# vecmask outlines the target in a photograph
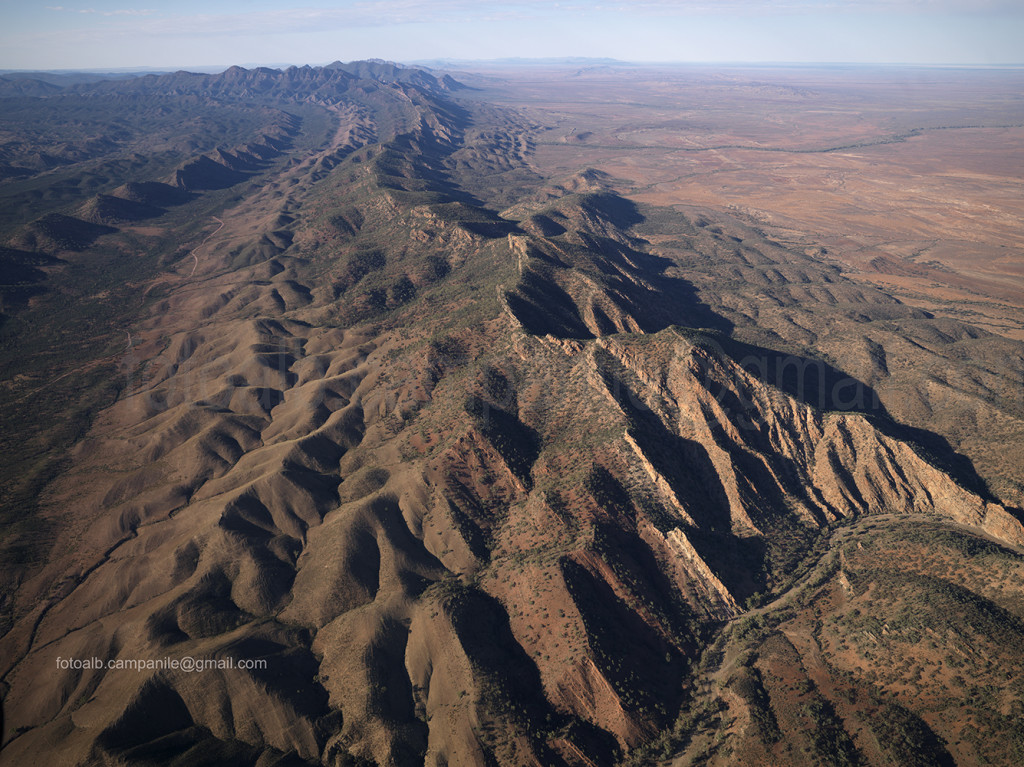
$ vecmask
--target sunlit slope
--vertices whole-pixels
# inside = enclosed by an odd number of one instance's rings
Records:
[[[372,65],[292,72],[230,70],[220,78],[152,80],[146,92],[268,101],[281,121],[255,138],[196,152],[159,177],[120,177],[106,196],[77,199],[58,215],[109,228],[74,251],[51,240],[20,240],[18,253],[110,253],[131,236],[121,200],[168,210],[149,219],[163,254],[135,277],[146,302],[125,308],[125,347],[113,351],[123,382],[69,451],[39,503],[52,543],[43,561],[16,564],[3,643],[5,758],[75,764],[606,764],[659,757],[786,759],[786,747],[883,765],[910,738],[941,760],[1011,753],[952,744],[966,715],[988,722],[1014,701],[966,703],[945,671],[887,666],[903,645],[877,649],[871,633],[925,630],[903,615],[914,606],[945,654],[956,654],[949,616],[953,603],[969,605],[964,627],[987,643],[979,674],[1013,662],[1017,606],[1011,573],[1024,532],[1016,514],[928,423],[893,405],[890,392],[915,376],[895,351],[899,339],[924,337],[954,373],[976,367],[971,327],[947,322],[849,282],[823,261],[761,238],[728,215],[691,217],[638,208],[593,170],[550,180],[529,165],[529,123],[516,114],[454,99],[451,82]],[[61,669],[57,658],[226,658],[267,660],[264,669],[130,671]],[[893,582],[893,558],[916,555],[905,591]],[[839,695],[860,688],[870,702],[847,712]],[[835,662],[815,677],[808,664],[827,651]],[[1004,575],[978,586],[990,558]],[[808,718],[829,724],[804,743]],[[986,379],[959,386],[968,403]],[[301,110],[320,109],[315,133]],[[1011,368],[1021,351],[1011,343],[1003,357]]]

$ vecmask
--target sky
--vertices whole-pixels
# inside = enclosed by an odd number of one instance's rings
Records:
[[[122,68],[182,69],[264,65],[316,64],[374,58],[403,62],[434,59],[476,60],[512,57],[605,57],[631,61],[692,62],[834,62],[991,65],[1024,63],[1024,0],[623,0],[619,2],[447,0],[350,0],[341,3],[310,0],[250,0],[154,2],[150,0],[39,0],[0,0],[0,69],[95,70]]]

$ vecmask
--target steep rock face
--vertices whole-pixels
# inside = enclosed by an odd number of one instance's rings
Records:
[[[262,174],[262,187],[217,216],[220,226],[153,281],[154,307],[137,322],[123,396],[100,415],[47,496],[47,513],[59,534],[52,558],[19,589],[15,626],[3,637],[6,757],[22,762],[44,752],[57,764],[124,763],[212,753],[243,763],[347,764],[359,758],[382,765],[608,764],[672,724],[709,630],[741,613],[748,598],[780,585],[792,561],[829,524],[871,514],[928,515],[981,529],[1011,544],[1024,545],[1024,528],[1006,508],[964,486],[900,438],[869,388],[820,361],[738,343],[728,335],[732,323],[702,301],[675,261],[655,254],[631,230],[641,217],[599,174],[588,173],[536,193],[501,216],[458,187],[459,168],[493,167],[494,137],[514,134],[516,121],[473,135],[459,107],[418,86],[378,78],[364,94],[340,72],[354,106],[329,109],[338,129],[316,155],[289,157],[290,143],[270,168],[225,150],[201,165]],[[169,659],[261,661],[256,667],[111,669],[106,662]],[[281,73],[232,71],[223,77],[258,92],[275,87]],[[521,167],[521,142],[500,139],[508,168]],[[59,659],[96,657],[101,668],[62,668]],[[813,405],[809,384],[831,390],[830,408]],[[834,297],[840,288],[806,287]]]
[[[1013,544],[1021,545],[1019,524],[1001,505],[983,500],[934,467],[907,445],[880,432],[865,415],[854,412],[822,413],[769,387],[742,368],[700,346],[693,346],[683,360],[679,351],[667,368],[656,372],[633,370],[639,379],[656,386],[656,396],[668,405],[667,411],[678,413],[678,436],[704,447],[729,500],[728,519],[733,530],[768,533],[779,506],[772,499],[786,499],[790,513],[811,524],[872,512],[939,514],[984,530]],[[637,357],[615,355],[627,368]],[[695,514],[677,500],[683,511],[693,520]]]
[[[875,403],[870,409],[883,409],[895,420],[919,431],[915,436],[933,455],[958,453],[970,460],[953,459],[947,467],[965,478],[977,471],[971,486],[978,491],[984,485],[1004,503],[1022,507],[1017,469],[1024,430],[1024,414],[1019,393],[1024,374],[1024,349],[1021,344],[960,321],[935,317],[920,308],[902,302],[878,288],[849,279],[833,262],[797,251],[765,238],[753,223],[697,207],[684,214],[658,209],[644,209],[648,219],[633,229],[648,239],[652,254],[668,259],[691,285],[692,294],[704,305],[714,307],[719,324],[681,322],[724,330],[756,348],[738,350],[737,359],[749,359],[767,379],[775,380],[775,366],[792,355],[822,360],[820,386],[807,386],[801,397],[821,409],[849,408],[856,404],[857,390],[835,386],[848,376],[864,383]],[[783,350],[782,357],[764,354],[764,349]],[[843,372],[836,377],[826,370],[829,365]]]
[[[111,486],[108,474],[78,504],[96,510],[94,523],[79,533],[78,576],[36,619],[20,649],[29,652],[14,669],[8,701],[12,727],[40,724],[10,745],[26,754],[57,728],[74,724],[75,738],[59,738],[70,758],[83,758],[94,739],[117,744],[109,717],[125,700],[144,708],[154,684],[179,698],[189,721],[221,738],[261,744],[317,762],[340,746],[398,765],[434,752],[464,763],[485,763],[473,727],[485,724],[516,734],[499,752],[545,763],[547,751],[596,753],[582,734],[546,744],[530,731],[537,718],[563,717],[631,746],[660,723],[655,704],[668,698],[692,644],[678,615],[731,618],[749,586],[710,552],[726,541],[751,543],[787,530],[875,512],[933,513],[1024,544],[1020,525],[1004,509],[967,491],[857,413],[820,413],[758,381],[724,355],[668,329],[654,336],[592,340],[571,355],[541,339],[519,335],[530,365],[577,384],[564,394],[516,392],[480,420],[449,421],[450,444],[418,459],[410,427],[393,435],[374,398],[388,393],[375,342],[359,334],[316,333],[291,325],[227,326],[165,352],[181,358],[175,371],[114,408],[96,428],[106,445],[87,451],[119,466],[123,478]],[[542,405],[605,425],[583,485],[562,481],[558,452],[543,451],[524,473],[516,429],[537,431],[540,446],[557,443],[559,419],[543,422],[534,415]],[[227,671],[199,676],[103,671],[53,673],[58,658],[228,657],[251,652],[269,661],[270,676]],[[210,383],[209,402],[164,394],[189,373]],[[438,386],[419,418],[451,405],[458,388]],[[332,716],[344,723],[336,735],[324,734]],[[232,362],[227,342],[250,353]],[[259,360],[283,353],[286,365]],[[226,371],[219,380],[203,363]],[[107,553],[90,563],[89,551]]]

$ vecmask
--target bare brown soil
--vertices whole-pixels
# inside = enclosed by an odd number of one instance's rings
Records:
[[[13,256],[94,278],[86,298],[56,278],[36,307],[86,307],[125,296],[87,267],[139,256],[130,289],[145,298],[91,360],[43,364],[5,383],[28,402],[117,362],[120,383],[61,454],[30,521],[3,543],[36,559],[4,558],[2,662],[5,761],[74,764],[404,765],[835,764],[1013,764],[1024,756],[1024,688],[1014,674],[1024,645],[1024,603],[1019,586],[1024,538],[1024,355],[1019,240],[1020,105],[1005,97],[1018,73],[869,70],[486,72],[465,92],[421,73],[371,63],[348,70],[229,71],[221,77],[174,75],[149,85],[243,100],[300,93],[249,141],[188,156],[158,179],[117,179],[123,199],[156,197],[180,208],[113,232],[60,213],[12,231]],[[58,658],[261,658],[267,668],[134,672],[60,667]],[[111,221],[139,211],[97,195],[68,208]]]
[[[543,175],[565,174],[589,165],[617,177],[632,200],[684,210],[700,206],[734,211],[755,222],[773,237],[815,248],[822,247],[856,279],[878,285],[914,303],[1016,339],[1024,339],[1024,256],[1021,223],[1024,219],[1024,117],[1007,97],[1022,87],[1020,72],[864,70],[754,69],[718,71],[695,67],[670,70],[582,71],[568,78],[563,71],[488,72],[500,80],[483,83],[484,97],[521,108],[540,125],[531,161]]]

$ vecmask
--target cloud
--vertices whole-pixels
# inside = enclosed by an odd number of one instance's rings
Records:
[[[382,27],[396,25],[469,20],[480,22],[497,21],[510,18],[529,18],[547,4],[529,3],[533,10],[526,14],[523,3],[504,5],[467,2],[463,0],[403,0],[397,1],[369,0],[332,8],[302,7],[235,13],[205,13],[186,15],[163,14],[155,18],[141,18],[154,15],[155,11],[104,12],[103,16],[131,16],[140,18],[124,18],[119,25],[107,29],[112,32],[164,36],[187,35],[200,37],[270,35],[311,32],[362,27]],[[60,9],[80,13],[94,13],[91,9]]]
[[[288,7],[285,0],[283,6],[268,10],[191,14],[141,9],[97,11],[92,8],[73,9],[66,6],[48,6],[48,10],[108,18],[99,28],[115,37],[147,37],[228,38],[276,36],[427,24],[459,25],[463,23],[483,24],[618,17],[623,19],[692,18],[700,16],[784,16],[795,14],[843,15],[857,13],[906,13],[924,17],[930,14],[1003,10],[1020,11],[1019,3],[1006,0],[775,0],[596,0],[587,4],[576,0],[506,0],[351,0],[326,7]]]
[[[28,14],[15,35],[9,26],[0,33],[0,53],[20,67],[161,65],[178,67],[193,64],[283,61],[307,62],[375,56],[404,60],[419,58],[482,58],[508,56],[597,55],[631,59],[676,60],[680,58],[823,61],[834,55],[850,61],[947,61],[989,63],[1018,61],[1024,14],[1020,0],[718,0],[474,0],[234,0],[230,3],[161,3],[137,0],[160,10],[127,7],[132,0],[81,0],[82,6],[48,6],[49,21]],[[57,14],[68,24],[52,23]]]
[[[289,7],[284,0],[282,7],[270,10],[192,14],[176,14],[170,10],[141,9],[97,10],[91,7],[47,6],[47,10],[103,17],[120,17],[124,34],[228,36],[314,32],[355,28],[428,23],[490,23],[558,17],[586,16],[668,17],[750,15],[766,16],[811,13],[829,14],[890,12],[916,14],[1020,10],[1019,0],[620,0],[596,0],[592,2],[536,0],[351,0],[325,6]]]
[[[71,8],[63,6],[45,6],[46,10],[51,11],[103,16],[107,17],[124,16],[150,16],[159,12],[154,9],[120,9],[101,11],[91,8]]]

